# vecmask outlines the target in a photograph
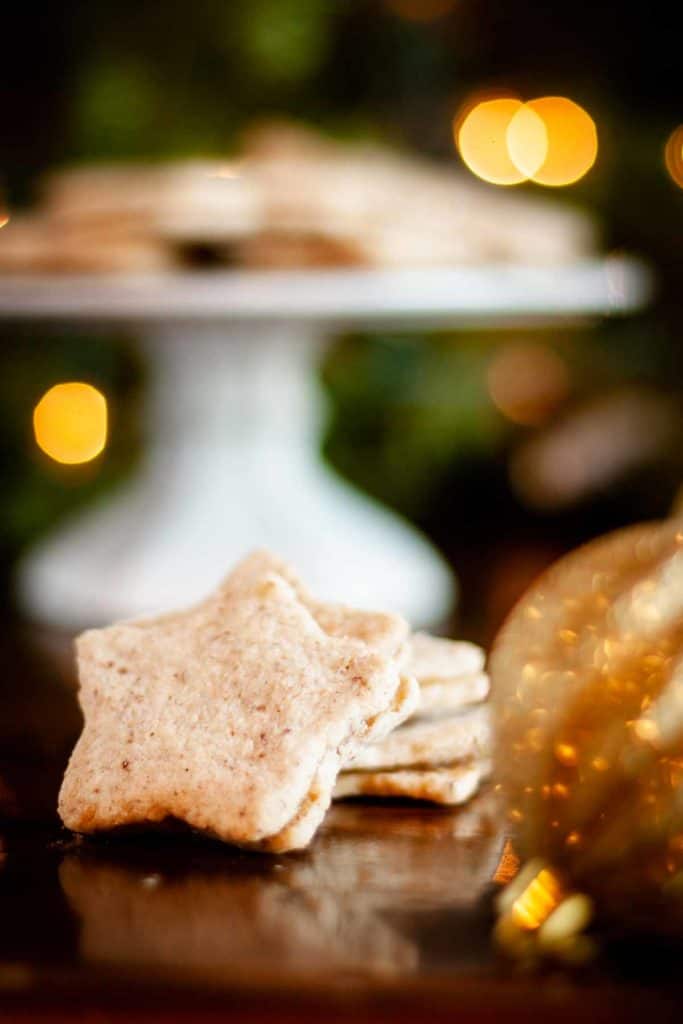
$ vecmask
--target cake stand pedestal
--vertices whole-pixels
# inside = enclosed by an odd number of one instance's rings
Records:
[[[417,626],[442,622],[452,609],[456,582],[438,554],[411,525],[345,483],[321,462],[317,448],[324,407],[313,370],[327,336],[341,328],[496,326],[625,312],[645,303],[649,287],[647,275],[637,263],[622,259],[586,263],[570,268],[496,267],[435,271],[224,272],[132,278],[19,278],[0,280],[0,315],[5,319],[97,324],[125,323],[136,329],[151,359],[147,450],[138,474],[113,497],[108,496],[34,547],[20,567],[18,581],[20,603],[35,620],[69,630],[186,605],[204,596],[239,558],[256,546],[267,546],[294,563],[319,597],[402,612]]]

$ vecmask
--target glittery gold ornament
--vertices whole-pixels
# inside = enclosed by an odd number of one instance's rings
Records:
[[[540,930],[572,892],[589,893],[601,913],[652,925],[683,929],[683,518],[621,530],[579,549],[551,567],[521,600],[497,637],[490,663],[497,735],[497,776],[504,793],[515,846],[523,863],[534,857],[553,867],[538,868],[527,881],[526,902],[539,909],[530,885],[539,879],[537,898],[547,898],[536,927]],[[583,921],[587,907],[574,901],[549,931],[561,936],[563,921]],[[545,885],[542,869],[563,880],[561,886]]]

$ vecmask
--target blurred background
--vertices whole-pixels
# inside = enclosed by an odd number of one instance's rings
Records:
[[[321,443],[325,456],[344,477],[420,525],[456,569],[462,586],[458,629],[474,639],[489,641],[507,610],[535,574],[566,549],[624,523],[668,513],[683,477],[680,411],[683,169],[683,98],[680,82],[680,42],[671,5],[511,3],[475,0],[253,0],[242,4],[205,0],[172,4],[66,0],[56,5],[12,5],[5,13],[5,48],[0,71],[2,218],[10,221],[37,200],[36,184],[46,171],[81,162],[231,156],[253,124],[276,118],[303,122],[340,141],[374,142],[433,159],[467,176],[487,179],[486,165],[457,151],[458,128],[480,100],[495,97],[567,96],[589,114],[598,132],[597,158],[575,182],[483,184],[491,192],[550,194],[557,203],[583,207],[594,214],[604,252],[632,251],[650,262],[657,276],[656,301],[640,315],[542,328],[424,332],[357,333],[337,337],[320,368],[330,408]],[[0,325],[0,561],[5,620],[13,617],[12,573],[18,556],[51,527],[132,472],[145,446],[142,419],[148,371],[133,331],[113,331],[93,342],[85,330],[40,332],[35,326]],[[79,465],[67,465],[38,447],[32,414],[43,393],[62,381],[87,381],[107,398],[109,427],[105,447]]]

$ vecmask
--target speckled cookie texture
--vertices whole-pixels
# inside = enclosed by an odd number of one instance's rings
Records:
[[[381,737],[386,714],[404,717],[416,703],[415,691],[400,675],[396,661],[347,634],[330,636],[281,574],[253,566],[246,572],[242,563],[213,596],[192,610],[152,620],[126,623],[84,633],[76,642],[85,726],[69,763],[59,797],[59,812],[67,828],[87,833],[123,825],[177,818],[230,843],[278,851],[304,847],[309,842],[327,809],[340,766],[355,755],[365,740]]]
[[[243,560],[233,574],[234,580],[246,581],[267,572],[276,573],[289,583],[299,599],[308,609],[323,630],[332,636],[354,638],[367,644],[374,650],[390,656],[397,655],[405,649],[410,635],[410,627],[407,621],[399,615],[390,613],[359,610],[339,604],[321,602],[312,596],[291,565],[264,549],[259,549]],[[414,674],[406,670],[407,675]]]
[[[233,586],[245,586],[266,573],[275,574],[289,584],[299,600],[308,610],[323,631],[334,637],[343,637],[361,642],[374,651],[400,662],[404,659],[410,636],[410,627],[405,619],[395,614],[354,609],[344,605],[322,602],[315,599],[291,565],[265,549],[259,549],[247,556],[232,573]],[[390,705],[370,722],[365,742],[373,742],[382,739],[418,711],[421,699],[419,686],[412,674],[402,671],[400,684]]]

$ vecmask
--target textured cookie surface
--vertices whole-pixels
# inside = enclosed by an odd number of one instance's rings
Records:
[[[299,600],[308,610],[324,632],[334,637],[343,637],[361,642],[373,650],[401,662],[405,656],[410,628],[406,620],[395,614],[360,610],[337,604],[321,602],[313,597],[292,566],[266,549],[258,549],[242,560],[232,573],[233,586],[246,586],[266,573],[276,574],[290,586]],[[401,682],[390,705],[370,721],[365,743],[382,739],[407,720],[420,709],[420,688],[411,674],[402,673]]]
[[[489,757],[491,734],[489,708],[483,704],[461,714],[433,721],[411,723],[397,730],[381,741],[367,744],[360,750],[348,767],[354,769],[385,769],[452,764],[459,761]]]
[[[189,611],[138,624],[126,623],[82,634],[77,645],[85,727],[70,760],[60,794],[59,811],[65,824],[76,831],[91,832],[121,825],[177,818],[232,843],[283,850],[306,845],[327,808],[338,769],[372,731],[373,721],[391,708],[402,685],[395,665],[360,642],[326,634],[286,582],[273,573],[240,577],[239,568],[211,598]]]
[[[474,673],[465,675],[447,682],[434,682],[420,686],[420,699],[418,714],[422,717],[433,717],[449,715],[481,702],[487,698],[490,687],[489,677],[484,673]]]
[[[352,796],[397,797],[428,801],[453,806],[466,802],[478,789],[482,781],[490,773],[490,764],[482,761],[463,765],[445,766],[439,768],[418,770],[402,769],[391,771],[371,771],[345,772],[338,777],[333,796],[337,799]]]
[[[414,676],[424,686],[433,681],[443,681],[455,679],[464,674],[480,673],[484,667],[485,657],[483,650],[474,644],[462,641],[455,641],[419,632],[413,634],[408,642],[402,666],[405,672]]]
[[[373,649],[388,655],[396,655],[408,639],[410,628],[406,620],[397,614],[357,610],[343,605],[318,601],[313,597],[290,565],[267,550],[257,550],[242,561],[233,574],[236,580],[245,581],[259,576],[265,572],[276,573],[289,583],[299,599],[308,609],[324,631],[332,636],[354,638],[362,641]]]

